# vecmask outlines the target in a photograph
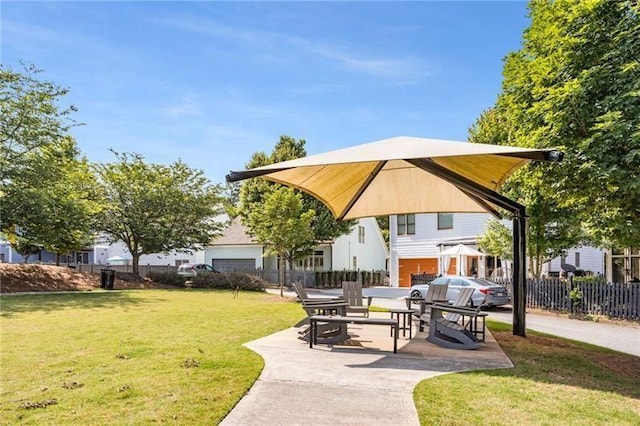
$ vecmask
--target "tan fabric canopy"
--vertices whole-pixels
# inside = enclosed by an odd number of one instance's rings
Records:
[[[525,253],[526,249],[525,220],[526,210],[524,206],[497,193],[497,189],[514,171],[533,160],[561,161],[563,154],[557,151],[532,149],[410,137],[393,138],[257,168],[242,172],[231,172],[227,177],[227,181],[236,181],[253,177],[260,177],[304,190],[324,202],[338,219],[343,219],[404,213],[475,212],[488,211],[499,217],[496,207],[504,208],[512,214],[514,223],[513,284],[513,333],[525,337],[526,275]]]
[[[257,176],[300,189],[323,201],[336,217],[343,219],[405,213],[454,212],[483,212],[496,205],[470,196],[461,188],[417,166],[416,161],[428,162],[431,166],[443,168],[463,177],[480,186],[495,191],[516,170],[532,160],[544,160],[548,150],[536,150],[513,147],[411,137],[396,137],[261,167],[243,172],[233,172],[227,177],[233,181]]]

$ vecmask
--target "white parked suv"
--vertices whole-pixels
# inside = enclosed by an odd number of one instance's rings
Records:
[[[211,266],[206,264],[184,263],[178,267],[177,274],[182,276],[191,277],[204,273],[220,273]]]

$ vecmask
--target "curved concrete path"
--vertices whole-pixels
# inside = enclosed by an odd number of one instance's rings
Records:
[[[392,340],[387,327],[349,325],[351,339],[343,345],[318,345],[310,349],[307,342],[298,339],[298,329],[291,328],[246,344],[265,359],[265,368],[255,384],[223,421],[221,425],[334,425],[338,424],[361,425],[420,425],[412,396],[413,388],[421,380],[448,373],[479,369],[509,368],[514,366],[489,333],[482,349],[475,351],[467,351],[444,349],[426,342],[424,333],[417,333],[412,340],[399,336],[397,355],[392,352]]]

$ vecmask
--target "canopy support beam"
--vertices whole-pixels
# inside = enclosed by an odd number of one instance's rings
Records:
[[[380,161],[376,166],[369,174],[365,180],[361,185],[359,190],[357,192],[352,198],[348,204],[344,209],[342,214],[336,219],[342,221],[347,213],[352,209],[355,204],[360,198],[366,189],[376,176],[382,169],[387,163],[387,161]]]
[[[526,308],[526,239],[525,231],[526,211],[525,206],[448,169],[441,166],[432,160],[428,159],[410,159],[404,160],[419,168],[453,184],[465,193],[467,192],[508,211],[513,214],[513,264],[512,272],[513,292],[512,296],[513,302],[513,335],[526,337],[526,326],[525,322]]]

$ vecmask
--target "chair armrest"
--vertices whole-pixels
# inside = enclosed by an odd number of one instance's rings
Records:
[[[456,309],[465,310],[465,311],[477,313],[480,310],[479,307],[475,307],[461,306],[457,306]]]
[[[436,304],[431,307],[432,311],[433,310],[445,311],[449,313],[454,313],[459,314],[470,317],[483,316],[484,313],[480,312],[479,310],[466,308],[462,307],[456,307],[449,305],[440,305]]]
[[[303,299],[302,302],[306,304],[325,303],[346,303],[346,300],[343,298],[314,298],[310,299]]]

